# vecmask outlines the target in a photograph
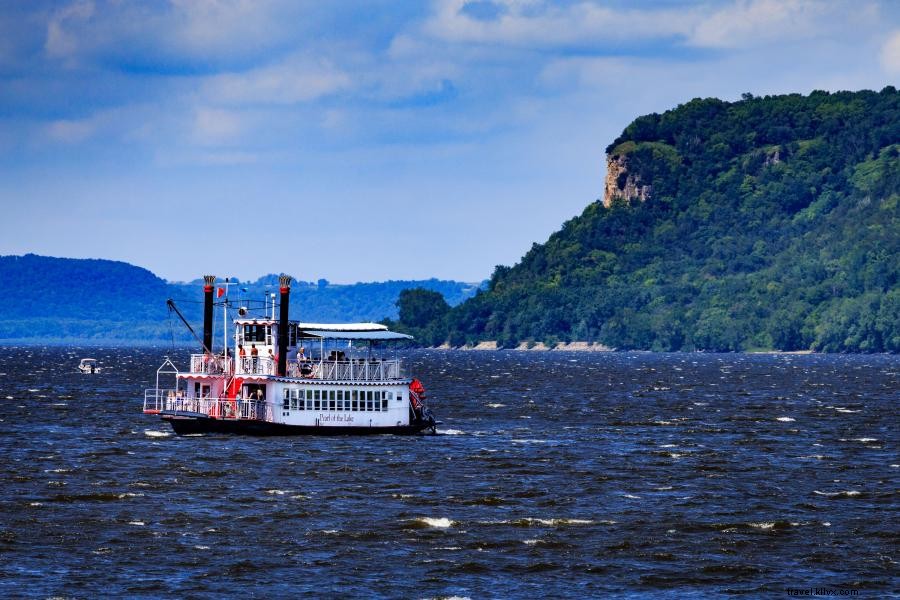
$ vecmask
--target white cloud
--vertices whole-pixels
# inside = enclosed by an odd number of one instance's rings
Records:
[[[698,22],[692,33],[689,41],[692,45],[710,47],[738,47],[758,44],[780,38],[789,38],[804,37],[821,31],[822,23],[820,18],[833,10],[827,3],[808,0],[739,0],[731,5],[714,13]]]
[[[243,62],[279,46],[303,29],[304,22],[297,17],[303,12],[302,5],[284,0],[169,0],[163,3],[122,2],[118,0],[78,0],[52,13],[46,25],[45,51],[48,57],[69,63],[140,58],[151,64],[203,63],[207,66],[232,62]]]
[[[447,41],[485,44],[542,47],[586,43],[602,43],[609,40],[633,40],[646,37],[685,35],[695,18],[695,10],[614,10],[592,2],[582,2],[567,6],[536,0],[523,1],[507,0],[494,3],[504,6],[494,19],[483,20],[472,17],[464,10],[468,0],[441,0],[435,13],[422,27],[427,35]]]
[[[55,12],[49,19],[44,47],[48,57],[63,59],[67,61],[72,61],[80,46],[78,35],[69,31],[84,26],[94,13],[94,2],[76,2]]]
[[[892,75],[900,75],[900,30],[897,30],[892,33],[884,44],[881,49],[880,57],[882,66],[886,72]]]
[[[204,145],[213,145],[230,142],[236,139],[245,129],[243,120],[238,112],[214,108],[202,107],[195,110],[192,130],[194,142]]]
[[[46,135],[54,141],[68,143],[76,143],[84,141],[93,135],[98,127],[98,121],[93,118],[78,120],[56,120],[51,122],[46,125],[45,130]]]
[[[203,87],[203,93],[210,101],[238,104],[252,103],[271,104],[292,104],[314,100],[349,87],[352,80],[350,76],[326,61],[311,61],[299,55],[278,64],[257,68],[245,73],[235,73],[219,75],[209,78]]]

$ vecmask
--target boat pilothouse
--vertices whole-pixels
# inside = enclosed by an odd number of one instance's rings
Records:
[[[180,371],[168,358],[157,372],[156,387],[145,390],[144,413],[160,415],[179,434],[215,432],[260,435],[417,433],[436,430],[436,423],[426,403],[423,384],[406,375],[400,359],[386,349],[388,342],[410,340],[411,336],[394,332],[377,323],[331,324],[306,323],[288,320],[288,307],[291,277],[280,276],[280,315],[276,320],[274,300],[271,314],[252,316],[246,307],[237,307],[226,298],[220,303],[227,326],[228,311],[237,308],[238,316],[233,322],[232,347],[214,353],[212,337],[214,276],[205,276],[204,281],[204,322],[202,352],[191,355],[188,370]],[[160,377],[174,376],[174,386],[160,386]],[[228,341],[228,326],[223,334]]]

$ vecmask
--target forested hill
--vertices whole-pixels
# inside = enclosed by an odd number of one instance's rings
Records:
[[[0,256],[0,288],[5,302],[0,315],[0,340],[67,341],[74,343],[95,342],[190,342],[192,338],[184,326],[168,313],[165,300],[172,297],[198,332],[202,326],[202,280],[189,283],[169,283],[147,270],[124,262],[46,257],[29,254],[22,256]],[[443,280],[393,281],[336,285],[322,279],[316,282],[294,282],[291,296],[291,318],[310,321],[337,322],[375,321],[397,315],[396,300],[403,289],[423,287],[434,291],[454,305],[473,295],[479,285]],[[242,282],[231,288],[231,299],[245,304],[261,306],[277,288],[277,275],[268,275],[251,282]]]
[[[666,112],[639,117],[607,149],[609,171],[603,200],[592,204],[543,244],[535,244],[515,267],[497,267],[486,290],[418,332],[434,342],[448,336],[453,344],[486,339],[508,346],[523,341],[587,340],[625,349],[690,350],[810,349],[831,352],[900,352],[900,92],[889,86],[880,92],[869,91],[757,97],[746,94],[738,103],[699,98]]]

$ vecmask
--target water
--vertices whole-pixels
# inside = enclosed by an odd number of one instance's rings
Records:
[[[707,597],[711,595],[786,596],[786,588],[854,589],[863,597],[885,597],[898,591],[898,356],[841,356],[467,352],[413,352],[413,369],[425,382],[444,435],[433,437],[306,438],[176,437],[156,418],[140,414],[141,390],[153,381],[164,352],[148,349],[6,348],[0,361],[0,485],[0,596],[277,596],[304,594],[372,598],[504,598],[624,596]],[[92,377],[74,373],[79,357],[97,356],[108,370]]]

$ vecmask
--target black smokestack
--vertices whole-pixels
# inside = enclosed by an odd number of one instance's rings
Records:
[[[291,276],[281,274],[279,278],[280,290],[280,315],[278,333],[278,355],[277,374],[282,377],[286,375],[288,336],[289,302]]]
[[[213,287],[216,277],[212,275],[204,275],[204,311],[203,334],[203,351],[211,353],[212,349],[213,321]]]

